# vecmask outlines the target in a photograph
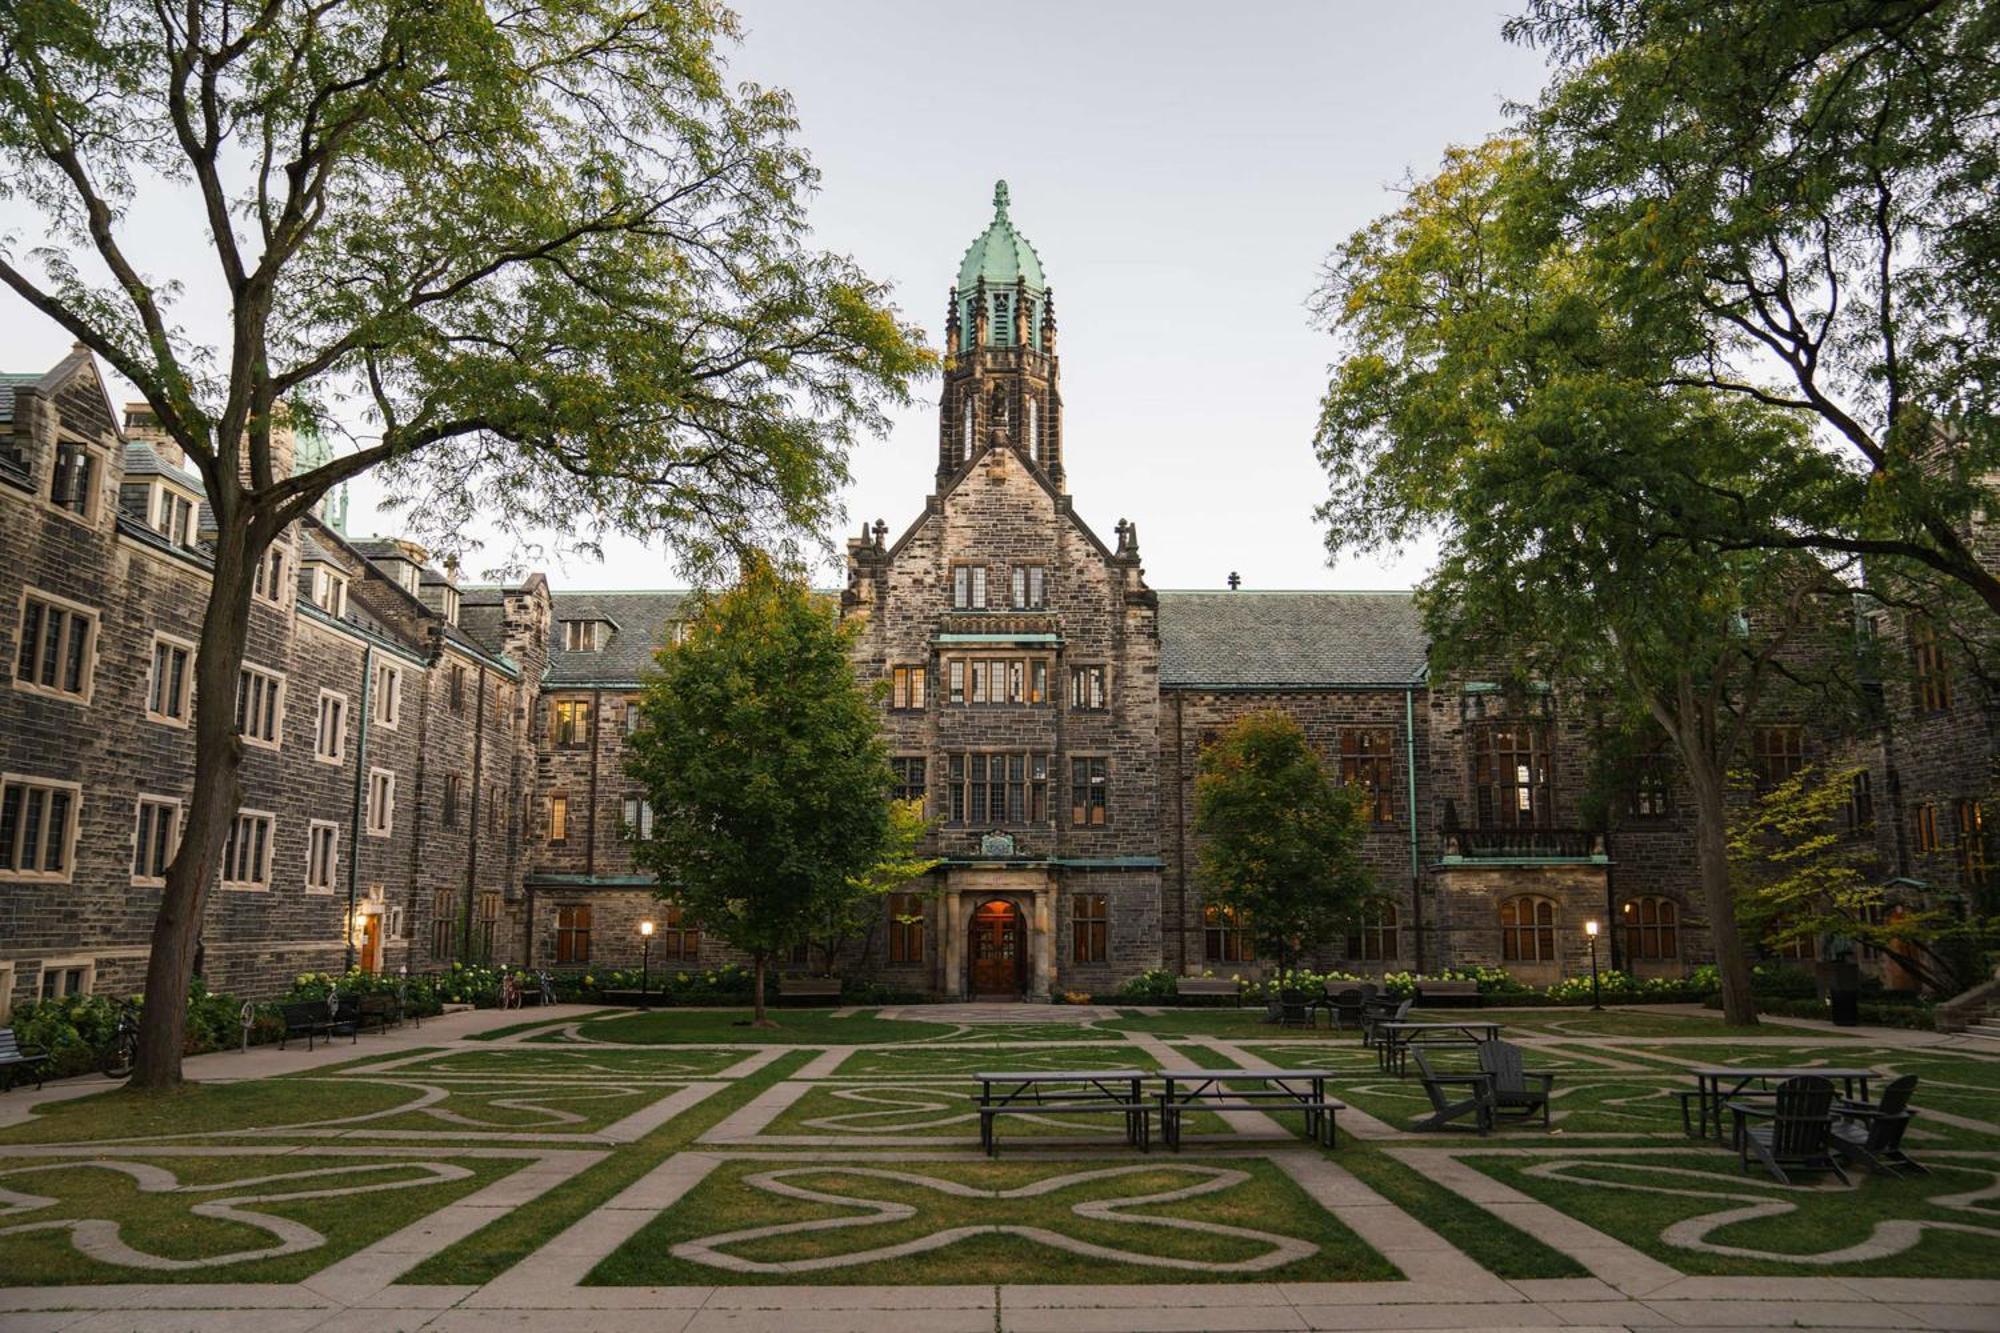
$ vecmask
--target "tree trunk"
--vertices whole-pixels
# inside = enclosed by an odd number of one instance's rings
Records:
[[[182,825],[179,848],[169,865],[152,936],[132,1087],[167,1089],[181,1084],[189,984],[208,893],[219,877],[221,853],[240,802],[241,741],[235,728],[235,705],[246,642],[253,574],[262,550],[252,551],[241,521],[218,533],[212,584],[197,652],[194,705],[195,761],[192,793]]]
[[[753,986],[753,1027],[763,1027],[770,1026],[766,1013],[765,987],[767,956],[764,952],[760,951],[753,954],[754,979]]]
[[[1751,986],[1751,972],[1739,931],[1730,881],[1724,775],[1713,755],[1686,755],[1695,809],[1695,829],[1698,870],[1717,964],[1724,1019],[1729,1024],[1754,1025],[1757,1021]]]

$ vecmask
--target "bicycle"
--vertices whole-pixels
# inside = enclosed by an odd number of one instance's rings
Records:
[[[132,1006],[127,1003],[120,1008],[113,1037],[102,1058],[100,1068],[104,1075],[113,1079],[129,1078],[136,1065],[139,1036],[138,1022]]]

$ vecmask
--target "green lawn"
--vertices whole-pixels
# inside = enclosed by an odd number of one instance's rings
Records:
[[[872,1168],[733,1161],[723,1163],[674,1208],[658,1216],[587,1278],[591,1285],[756,1283],[873,1284],[1128,1283],[1239,1281],[1343,1281],[1395,1278],[1396,1270],[1268,1160],[1205,1161],[1191,1157],[1168,1162],[1125,1159],[1098,1163],[919,1161]],[[718,1253],[770,1266],[767,1271],[740,1272],[674,1254],[674,1246],[743,1230],[870,1214],[866,1204],[784,1196],[749,1179],[772,1170],[785,1170],[784,1187],[913,1210],[872,1224],[711,1244]],[[1124,1206],[1126,1216],[1186,1219],[1262,1233],[1254,1236],[1182,1229],[1077,1214],[1077,1205],[1120,1199],[1139,1200],[1214,1182],[1216,1171],[1245,1173],[1246,1179],[1197,1197]],[[891,1259],[801,1269],[817,1260],[857,1255],[963,1228],[968,1230],[942,1246]],[[1082,1255],[998,1227],[1045,1230],[1117,1253],[1166,1261],[1150,1265],[1100,1254]],[[981,1193],[974,1198],[872,1173],[883,1169],[938,1179]],[[1005,1196],[1077,1172],[1107,1174],[1016,1197]],[[1285,1257],[1273,1235],[1306,1251],[1271,1268],[1247,1267],[1267,1256]],[[1244,1265],[1217,1272],[1210,1264]]]
[[[1941,1158],[1929,1158],[1932,1176],[1907,1180],[1860,1174],[1851,1190],[1807,1172],[1794,1178],[1798,1188],[1784,1189],[1764,1173],[1741,1174],[1733,1154],[1719,1151],[1638,1157],[1537,1160],[1466,1155],[1468,1164],[1687,1273],[1703,1275],[1801,1275],[1956,1277],[1990,1273],[2000,1255],[2000,1207],[1992,1196],[1996,1173],[1991,1166],[1957,1166]],[[1924,1225],[1912,1245],[1893,1227],[1881,1236],[1898,1252],[1882,1258],[1819,1262],[1875,1238],[1879,1225],[1894,1222]],[[1768,1212],[1721,1225],[1682,1226],[1687,1244],[1668,1243],[1661,1234],[1678,1223],[1761,1206]],[[1977,1193],[1989,1195],[1964,1207],[1941,1206],[1938,1199]],[[1720,1254],[1692,1246],[1696,1243],[1740,1252]]]
[[[1344,1148],[1334,1156],[1338,1164],[1501,1278],[1510,1280],[1589,1277],[1591,1272],[1580,1262],[1491,1215],[1395,1159],[1349,1140],[1352,1150]]]
[[[0,1271],[8,1285],[55,1285],[148,1282],[292,1282],[300,1279],[523,1166],[523,1161],[440,1157],[441,1180],[418,1159],[379,1161],[298,1153],[272,1156],[175,1158],[170,1151],[128,1160],[168,1172],[152,1190],[103,1160],[50,1163],[0,1158],[0,1189],[46,1201],[0,1215]],[[200,1259],[227,1260],[190,1267],[159,1268],[87,1257],[72,1241],[68,1224],[93,1219],[115,1222],[115,1242],[141,1254],[183,1263]],[[324,1238],[306,1248],[258,1259],[287,1239],[251,1222],[196,1214],[195,1205],[226,1201],[243,1211],[303,1224]],[[302,1196],[340,1188],[366,1191],[336,1198]]]
[[[38,1105],[31,1120],[0,1130],[0,1143],[52,1143],[180,1137],[289,1126],[389,1109],[414,1100],[418,1094],[407,1088],[343,1078],[327,1078],[319,1070],[312,1075],[232,1083],[188,1083],[168,1093],[144,1094],[113,1086],[91,1096]]]
[[[638,1075],[653,1078],[709,1078],[742,1061],[747,1053],[739,1049],[651,1051],[606,1050],[583,1044],[562,1045],[511,1045],[491,1051],[463,1051],[396,1067],[392,1076],[501,1074],[511,1076],[594,1078],[605,1076]]]
[[[947,1046],[855,1051],[844,1058],[835,1071],[839,1076],[878,1075],[945,1076],[1000,1071],[1123,1070],[1153,1071],[1159,1067],[1155,1058],[1135,1046],[1110,1044],[1022,1046],[1018,1045],[953,1043]]]

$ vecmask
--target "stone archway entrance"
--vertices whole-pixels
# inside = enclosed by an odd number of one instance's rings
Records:
[[[968,943],[969,991],[974,997],[982,999],[1020,999],[1026,988],[1026,957],[1024,920],[1020,909],[1009,900],[994,898],[982,902],[970,918]]]

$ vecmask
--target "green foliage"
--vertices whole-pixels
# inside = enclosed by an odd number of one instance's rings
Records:
[[[440,1012],[443,1003],[474,1004],[483,1007],[497,1006],[501,973],[492,969],[455,964],[443,973],[433,975],[415,974],[406,976],[367,972],[357,967],[339,975],[322,972],[300,974],[278,1003],[321,1001],[336,990],[345,997],[375,993],[402,994],[407,1012],[423,1017]]]
[[[865,937],[881,919],[883,901],[889,894],[901,892],[940,863],[937,858],[925,855],[921,849],[936,825],[925,816],[923,800],[891,801],[881,851],[876,863],[832,889],[815,907],[812,940],[819,950],[825,975],[833,975],[845,946],[857,937]]]
[[[1122,982],[1116,990],[1116,998],[1121,1001],[1146,1004],[1171,1001],[1178,996],[1177,975],[1165,969],[1152,969],[1135,975]]]
[[[1361,860],[1362,816],[1358,793],[1332,783],[1296,721],[1280,711],[1252,712],[1232,725],[1201,756],[1195,786],[1195,834],[1200,841],[1199,872],[1208,902],[1241,913],[1260,953],[1286,960],[1323,945],[1357,916],[1374,891],[1373,879]]]
[[[749,561],[735,587],[698,605],[684,641],[659,653],[657,676],[641,697],[645,725],[628,741],[626,770],[651,796],[656,813],[653,839],[636,844],[638,860],[706,931],[761,962],[808,938],[830,903],[841,900],[880,867],[890,829],[892,775],[874,707],[856,678],[847,650],[851,629],[840,624],[829,601],[763,561]]]

